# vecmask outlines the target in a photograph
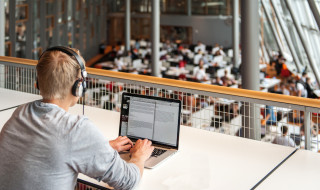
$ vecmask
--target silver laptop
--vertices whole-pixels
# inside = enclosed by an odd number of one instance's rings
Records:
[[[148,96],[127,93],[123,93],[122,96],[121,112],[120,123],[119,136],[126,136],[134,142],[139,139],[148,139],[152,141],[152,144],[155,148],[150,158],[146,161],[145,166],[147,168],[153,168],[160,163],[177,152],[179,145],[180,122],[181,104],[181,100],[163,98]],[[120,153],[121,157],[127,161],[129,158],[129,153]]]

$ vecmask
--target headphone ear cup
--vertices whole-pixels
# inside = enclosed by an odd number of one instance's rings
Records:
[[[76,80],[72,87],[72,95],[73,95],[77,97],[78,97],[79,93],[78,90],[79,92],[79,86],[82,86],[80,85],[79,84],[80,80]]]

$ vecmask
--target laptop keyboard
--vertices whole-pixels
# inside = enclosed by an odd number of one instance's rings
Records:
[[[151,156],[152,157],[157,157],[161,155],[167,151],[168,150],[159,149],[155,148],[152,153]]]

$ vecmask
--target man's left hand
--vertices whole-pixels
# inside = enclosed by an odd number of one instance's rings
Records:
[[[120,136],[118,137],[114,140],[109,141],[110,146],[118,152],[130,150],[133,146],[133,143],[132,142],[128,137],[124,136]]]

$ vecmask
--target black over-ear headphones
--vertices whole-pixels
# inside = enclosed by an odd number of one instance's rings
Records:
[[[85,66],[82,60],[78,54],[76,52],[69,48],[62,46],[56,46],[47,49],[40,55],[39,60],[40,62],[40,59],[45,52],[50,51],[60,51],[64,53],[65,53],[71,57],[74,56],[76,61],[79,65],[81,70],[81,74],[82,78],[81,79],[77,79],[75,83],[73,85],[71,91],[72,89],[72,94],[77,97],[83,97],[87,89],[86,81],[87,75],[87,73],[85,69]],[[36,86],[39,90],[38,80],[37,78],[37,81]]]

